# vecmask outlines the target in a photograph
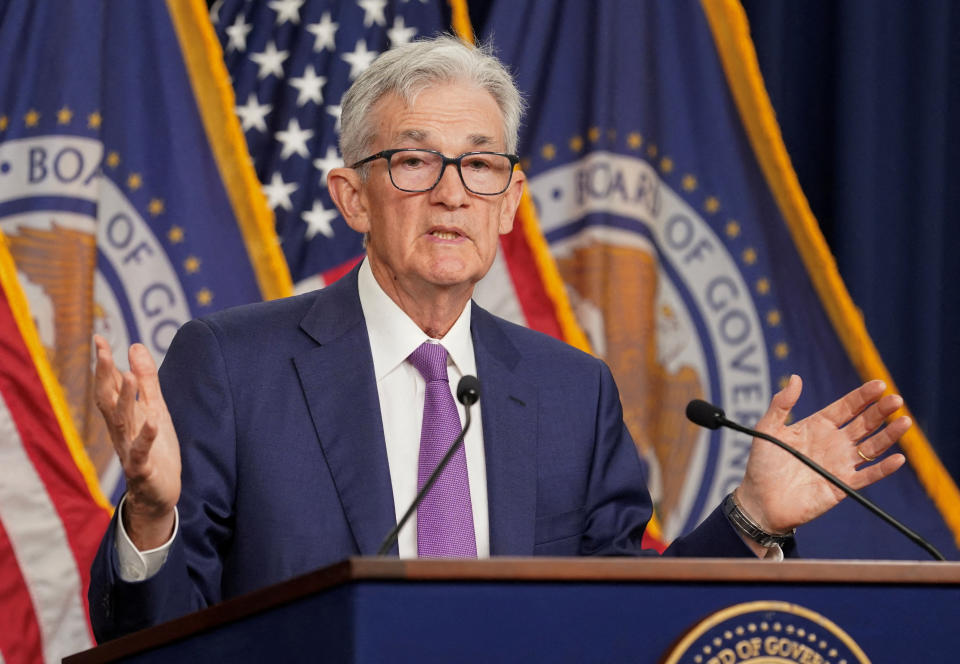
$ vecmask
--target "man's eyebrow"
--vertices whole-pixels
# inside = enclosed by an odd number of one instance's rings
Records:
[[[472,134],[467,138],[471,145],[478,147],[485,147],[495,143],[495,139],[491,136],[479,134]]]
[[[395,141],[402,143],[405,139],[416,143],[422,143],[426,141],[428,135],[426,131],[415,129],[409,129],[400,133],[395,137]]]

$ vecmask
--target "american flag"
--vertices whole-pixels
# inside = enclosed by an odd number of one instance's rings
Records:
[[[348,228],[332,203],[325,184],[328,171],[344,164],[338,150],[340,99],[345,91],[382,51],[420,36],[429,36],[447,29],[443,9],[438,0],[279,0],[263,1],[225,0],[212,6],[211,15],[234,86],[237,112],[267,201],[276,218],[276,227],[293,278],[302,292],[336,278],[363,253],[361,236]]]

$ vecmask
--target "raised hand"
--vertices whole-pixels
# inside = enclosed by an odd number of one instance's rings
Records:
[[[141,344],[131,345],[128,356],[131,371],[120,372],[115,365],[109,345],[102,337],[95,335],[97,358],[95,374],[96,403],[104,418],[114,447],[118,455],[126,479],[127,491],[122,517],[127,534],[138,549],[147,550],[161,545],[171,537],[174,524],[174,509],[179,499],[181,484],[181,471],[179,445],[170,415],[161,393],[156,366],[148,350]]]
[[[903,454],[893,454],[876,463],[867,461],[882,456],[913,424],[907,416],[898,417],[878,432],[884,421],[904,404],[899,395],[883,395],[886,385],[878,380],[868,382],[805,419],[788,426],[786,421],[802,390],[800,377],[793,375],[785,388],[775,395],[768,410],[755,427],[759,430],[778,438],[800,451],[855,489],[863,488],[895,472],[905,461]],[[761,439],[754,439],[743,482],[737,490],[737,497],[744,510],[769,532],[781,533],[813,520],[837,504],[846,495],[778,447]]]

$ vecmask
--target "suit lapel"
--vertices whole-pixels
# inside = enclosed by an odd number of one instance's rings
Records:
[[[308,405],[313,423],[358,550],[363,556],[376,553],[382,539],[396,523],[393,497],[377,391],[368,337],[357,292],[357,269],[319,293],[316,302],[301,323],[301,328],[317,342],[318,346],[293,358]]]
[[[519,366],[522,357],[491,315],[479,307],[474,306],[471,321],[478,375],[482,388],[481,404],[487,477],[491,555],[529,556],[533,554],[537,480],[538,391],[532,384],[520,377]]]

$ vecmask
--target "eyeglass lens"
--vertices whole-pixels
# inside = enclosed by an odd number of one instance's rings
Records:
[[[443,156],[434,152],[415,150],[402,150],[392,155],[389,162],[390,173],[393,183],[397,188],[410,191],[424,191],[432,188],[440,179],[443,162]],[[511,178],[512,166],[508,157],[494,153],[478,153],[461,156],[460,172],[464,185],[471,191],[478,194],[496,194],[502,192],[507,186]]]

